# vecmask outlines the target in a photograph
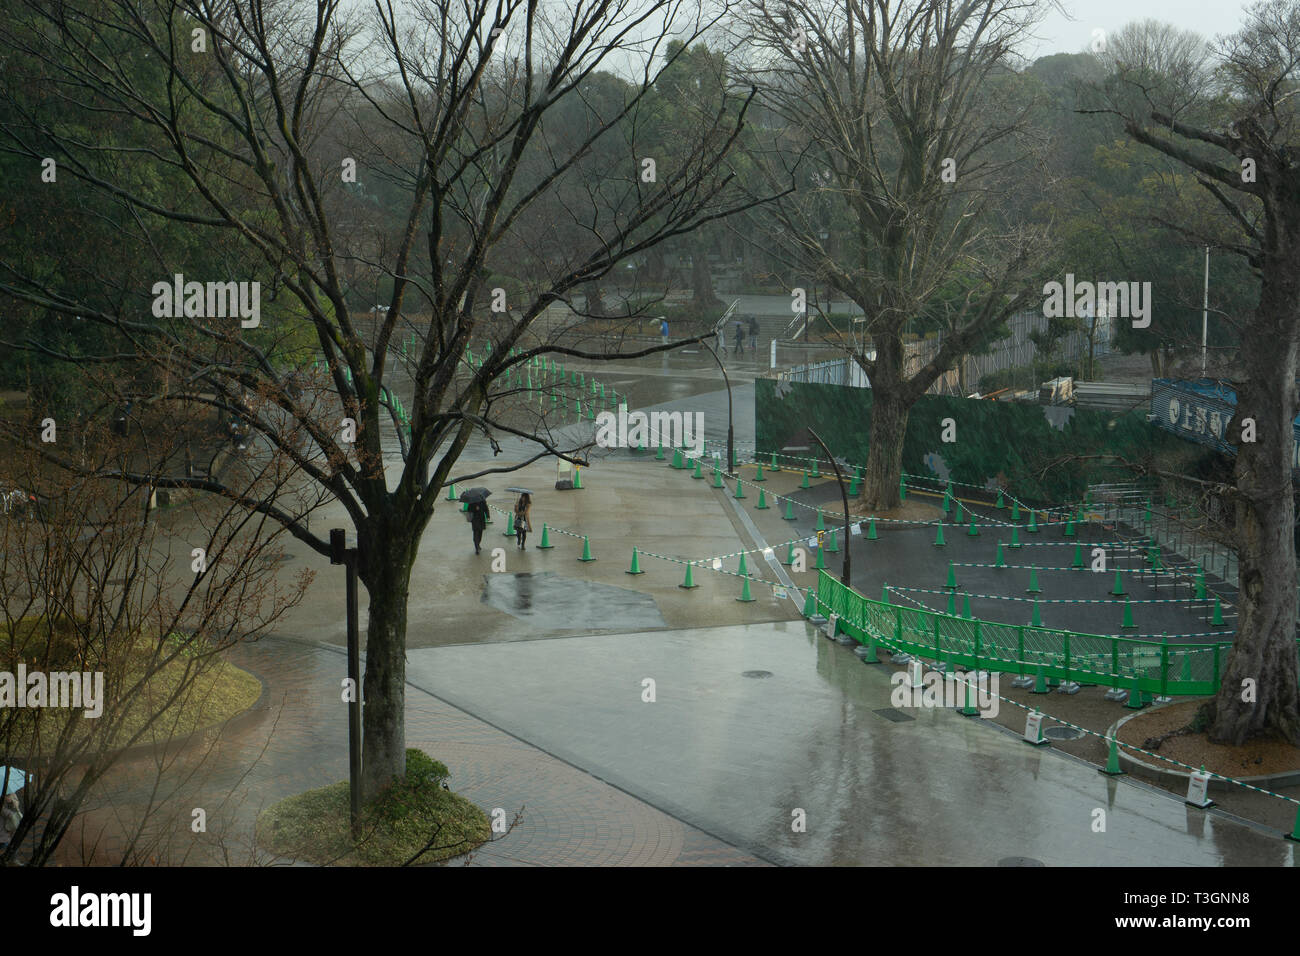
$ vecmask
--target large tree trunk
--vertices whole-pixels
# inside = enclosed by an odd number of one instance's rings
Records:
[[[903,376],[904,347],[901,340],[891,335],[885,335],[875,342],[877,352],[873,371],[868,371],[873,399],[871,414],[869,445],[860,502],[872,512],[885,512],[898,507],[903,445],[912,401]]]
[[[1297,333],[1300,328],[1300,262],[1288,255],[1280,261],[1271,258],[1265,269],[1259,305],[1241,343],[1241,359],[1248,379],[1237,388],[1238,402],[1232,437],[1236,442],[1237,530],[1239,542],[1240,586],[1237,636],[1225,663],[1219,693],[1204,711],[1210,719],[1208,734],[1212,742],[1239,745],[1254,736],[1279,736],[1300,746],[1300,689],[1297,684],[1296,613],[1296,560],[1293,537],[1295,518],[1292,481],[1293,421],[1296,414]],[[1243,419],[1254,418],[1256,441],[1241,441]],[[1256,687],[1253,695],[1246,692],[1248,681]]]
[[[367,550],[373,559],[365,563],[363,579],[369,596],[369,616],[366,634],[363,706],[363,751],[362,800],[368,803],[385,790],[405,772],[405,677],[407,613],[410,573],[413,562],[409,549],[402,547],[400,534],[394,538],[378,535],[371,537],[374,542]]]
[[[697,311],[715,308],[721,304],[714,291],[712,275],[707,256],[708,245],[700,240],[691,244],[692,264],[692,278],[693,302]]]

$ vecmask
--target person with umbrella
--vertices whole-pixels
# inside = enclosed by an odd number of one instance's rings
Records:
[[[491,493],[487,488],[476,487],[462,493],[460,497],[462,501],[468,503],[467,516],[472,528],[474,545],[476,554],[481,554],[481,542],[488,516],[486,499]]]
[[[0,803],[0,850],[5,849],[12,840],[22,822],[22,813],[17,794],[28,782],[28,777],[23,771],[9,767],[0,767],[0,785],[3,785],[4,793],[3,799]]]
[[[520,495],[514,507],[514,527],[516,532],[517,546],[520,550],[525,549],[526,536],[531,527],[531,501],[532,491],[524,488],[511,488],[507,491],[516,492]]]

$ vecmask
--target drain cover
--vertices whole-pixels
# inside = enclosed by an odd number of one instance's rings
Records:
[[[742,673],[742,676],[749,678],[767,678],[773,676],[772,672],[765,670],[750,670]]]
[[[1046,865],[1041,861],[1033,858],[1017,856],[1000,859],[997,865],[1000,867],[1016,867],[1020,866],[1037,867],[1042,867]]]
[[[1071,740],[1078,739],[1084,736],[1084,732],[1074,727],[1059,726],[1047,728],[1042,731],[1044,737],[1055,740]]]
[[[892,722],[904,722],[914,720],[912,716],[893,708],[883,708],[872,711],[873,713],[886,719]]]

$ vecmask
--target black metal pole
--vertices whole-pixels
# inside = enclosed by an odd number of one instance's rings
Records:
[[[349,705],[349,766],[351,825],[354,838],[359,836],[360,818],[362,762],[361,747],[361,683],[359,663],[359,649],[357,548],[348,549],[346,565],[347,577],[347,633],[348,675],[353,692],[353,698]]]
[[[353,694],[348,706],[349,775],[351,832],[354,838],[359,836],[360,822],[362,757],[361,750],[361,689],[359,659],[359,649],[357,548],[346,548],[346,529],[336,528],[330,530],[331,564],[346,566],[346,584],[347,672]]]
[[[701,343],[708,349],[718,365],[723,375],[728,397],[728,422],[727,445],[727,468],[723,470],[730,475],[734,466],[735,457],[734,450],[734,417],[732,392],[726,370],[713,347],[705,339]]]
[[[850,586],[851,538],[850,533],[850,515],[847,492],[842,471],[829,449],[815,432],[810,427],[807,432],[825,452],[827,457],[835,471],[841,492],[844,509],[844,543],[841,582],[846,586]]]

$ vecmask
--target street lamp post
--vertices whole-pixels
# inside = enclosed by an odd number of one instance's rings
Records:
[[[723,375],[728,398],[727,464],[726,473],[731,474],[732,464],[735,460],[734,449],[734,420],[732,392],[726,370],[714,349],[705,338],[702,343],[714,358],[718,365]]]
[[[346,531],[339,527],[330,530],[331,565],[346,565],[347,671],[352,690],[352,699],[349,703],[348,719],[350,810],[351,831],[354,838],[359,836],[360,814],[360,792],[362,765],[361,742],[361,689],[359,669],[359,639],[357,585],[357,568],[358,548],[346,548]]]
[[[843,474],[836,459],[832,455],[829,449],[817,434],[809,427],[808,434],[822,448],[835,471],[841,492],[844,509],[844,541],[841,583],[850,587],[850,567],[851,553],[850,516],[847,493]]]

